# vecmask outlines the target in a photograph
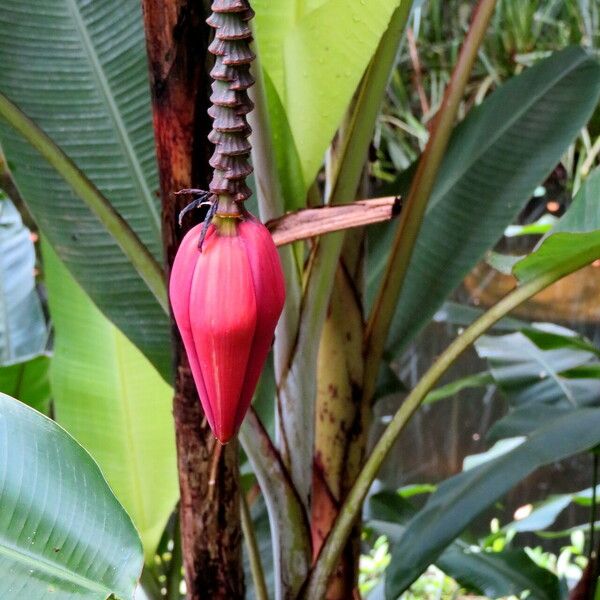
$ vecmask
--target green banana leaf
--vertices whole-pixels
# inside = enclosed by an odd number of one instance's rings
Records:
[[[564,415],[546,424],[532,433],[516,447],[495,458],[459,474],[444,481],[430,497],[425,506],[408,523],[405,531],[396,544],[392,554],[392,561],[386,573],[386,598],[396,598],[414,581],[471,522],[489,506],[535,469],[589,449],[600,443],[600,408],[585,408]]]
[[[417,241],[389,335],[388,347],[396,356],[431,318],[446,298],[490,247],[494,245],[528,200],[533,192],[560,160],[561,156],[590,117],[600,98],[600,65],[582,49],[570,47],[547,58],[505,83],[470,113],[454,132],[435,185],[424,221]],[[372,294],[385,263],[380,253],[387,254],[390,245],[385,243],[395,223],[377,230],[370,239],[375,243],[368,270]]]
[[[559,581],[555,574],[537,565],[524,550],[519,549],[494,552],[463,550],[453,547],[446,551],[438,562],[441,569],[450,575],[466,589],[493,598],[497,598],[518,595],[525,591],[529,592],[530,597],[540,600],[559,600],[563,597]]]
[[[562,336],[537,329],[500,336],[484,336],[476,342],[475,347],[480,357],[488,361],[490,372],[495,382],[509,401],[510,410],[507,415],[495,423],[486,437],[491,441],[525,435],[538,427],[546,420],[550,420],[563,413],[583,407],[598,407],[600,395],[600,363],[595,352],[585,347],[585,341],[578,337],[572,332]],[[551,347],[545,347],[549,338]]]
[[[573,271],[595,259],[600,250],[600,212],[597,207],[600,197],[600,168],[596,168],[580,188],[567,212],[546,235],[541,241],[535,251],[514,265],[513,272],[522,283],[539,276],[558,269]]]
[[[312,183],[322,163],[325,153],[339,126],[363,75],[389,23],[392,13],[402,0],[362,0],[356,3],[343,0],[254,0],[253,5],[257,12],[255,28],[262,67],[268,76],[269,86],[267,90],[270,107],[278,102],[283,106],[300,163],[305,189]],[[275,152],[284,155],[290,146],[281,134],[275,141]],[[298,208],[304,204],[305,197],[299,196],[286,201],[286,208]]]
[[[56,420],[87,449],[98,463],[119,500],[130,514],[140,534],[147,562],[152,560],[162,532],[178,498],[173,422],[171,414],[172,391],[148,361],[115,326],[104,317],[74,280],[48,244],[43,244],[43,262],[51,316],[55,330],[55,346],[51,369],[51,381]]]
[[[39,598],[104,600],[112,594],[123,600],[132,598],[142,566],[142,548],[132,522],[111,491],[97,465],[85,450],[56,423],[16,400],[0,393],[0,537],[0,597],[8,599]]]
[[[467,590],[493,598],[520,594],[527,590],[538,600],[559,600],[561,596],[558,578],[551,572],[535,564],[523,550],[511,550],[500,552],[488,552],[470,544],[459,538],[453,541],[435,561],[436,566],[458,582]],[[370,497],[367,507],[367,526],[379,534],[386,535],[392,548],[402,536],[406,528],[406,524],[414,515],[416,511],[413,505],[408,501],[405,489],[397,493],[386,491],[379,492]]]
[[[126,220],[157,259],[161,257],[158,188],[141,4],[135,0],[110,0],[106,2],[90,2],[83,0],[42,0],[25,4],[17,0],[5,0],[0,7],[0,89],[45,131],[95,184]],[[169,379],[171,367],[168,318],[116,243],[105,231],[99,221],[45,161],[4,122],[0,122],[0,139],[18,185],[37,224],[71,272],[101,310],[140,348],[165,378]]]

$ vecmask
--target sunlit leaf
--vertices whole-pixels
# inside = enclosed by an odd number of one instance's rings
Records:
[[[48,245],[44,244],[43,252],[45,275],[49,296],[50,311],[55,329],[55,346],[51,369],[51,381],[57,421],[87,449],[98,463],[112,488],[131,516],[141,536],[147,561],[151,560],[165,525],[178,497],[173,422],[171,411],[172,391],[140,351],[113,325],[97,309],[61,263]]]
[[[363,74],[387,27],[393,10],[398,6],[400,0],[364,0],[350,3],[344,0],[323,0],[308,2],[297,0],[254,0],[253,5],[256,11],[256,33],[262,66],[268,74],[284,108],[300,159],[305,183],[309,185],[314,178]]]
[[[520,280],[524,282],[541,275],[563,269],[569,272],[587,264],[600,257],[600,212],[598,208],[598,200],[600,196],[600,169],[595,169],[580,189],[566,213],[547,234],[533,253],[515,265],[513,272]]]

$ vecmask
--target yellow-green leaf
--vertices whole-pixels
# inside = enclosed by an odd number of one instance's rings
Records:
[[[285,109],[301,162],[305,183],[310,186],[322,162],[325,152],[337,129],[368,64],[388,26],[392,13],[401,0],[362,0],[356,3],[343,0],[256,0],[253,4],[256,10],[256,34],[262,65],[271,79]]]
[[[120,502],[124,505],[139,531],[147,561],[152,557],[169,516],[178,498],[171,405],[172,390],[140,351],[113,325],[106,319],[74,280],[48,244],[43,245],[45,280],[48,288],[50,311],[55,330],[55,346],[51,369],[51,382],[57,421],[86,448],[98,463]]]

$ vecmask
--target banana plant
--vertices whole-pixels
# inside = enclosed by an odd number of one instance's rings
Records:
[[[175,497],[174,480],[179,478],[182,559],[188,598],[243,598],[242,531],[257,598],[347,598],[356,593],[361,513],[368,492],[393,444],[444,373],[470,345],[528,298],[600,257],[600,223],[589,217],[599,193],[597,171],[590,175],[570,210],[531,255],[514,266],[517,288],[480,316],[442,353],[407,396],[378,442],[366,453],[372,406],[383,388],[380,375],[422,329],[472,267],[492,248],[589,119],[600,97],[600,65],[582,49],[573,47],[551,54],[498,87],[456,124],[465,89],[496,4],[493,0],[478,2],[424,153],[384,202],[355,202],[369,196],[368,157],[382,100],[412,8],[410,0],[310,1],[218,0],[215,11],[255,11],[252,49],[232,40],[245,59],[256,54],[250,122],[256,208],[278,244],[288,298],[274,338],[271,396],[247,416],[238,436],[269,513],[274,587],[267,587],[245,493],[240,492],[236,441],[217,453],[210,427],[201,410],[186,353],[170,319],[165,283],[184,233],[177,221],[186,200],[178,190],[209,187],[209,75],[205,67],[211,32],[208,7],[190,0],[142,1],[143,13],[137,1],[34,0],[24,11],[22,1],[6,0],[0,10],[0,142],[12,166],[12,176],[47,244],[44,256],[56,342],[56,365],[51,372],[57,419],[94,455],[140,531],[146,557],[145,592],[160,597],[150,564]],[[394,599],[468,523],[459,501],[468,482],[461,480],[452,488],[460,518],[442,532],[426,525],[444,499],[433,498],[425,516],[416,515],[397,544],[413,553],[398,551],[385,593]],[[594,408],[534,430],[503,466],[523,457],[519,478],[543,462],[535,458],[550,436],[563,432],[567,439],[548,460],[598,445],[598,429],[581,432],[597,416]],[[386,206],[381,224],[366,232],[376,206]],[[175,441],[165,402],[172,385]],[[482,485],[498,476],[489,464],[481,471]],[[119,433],[109,444],[105,435],[112,422]],[[490,490],[478,500],[482,507],[494,499]],[[119,588],[115,593],[131,598],[131,589]]]

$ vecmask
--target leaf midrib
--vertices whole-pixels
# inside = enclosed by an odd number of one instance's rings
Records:
[[[444,189],[434,193],[432,200],[428,208],[428,212],[434,208],[444,196],[448,194],[473,167],[506,132],[514,126],[516,122],[520,119],[542,98],[548,94],[550,90],[554,87],[570,73],[581,65],[581,63],[588,59],[587,55],[580,55],[577,61],[570,65],[568,69],[561,71],[542,88],[537,95],[533,96],[527,101],[521,105],[522,109],[516,112],[497,130],[495,134],[488,139],[488,143],[482,144],[479,150],[471,161],[466,161],[462,169],[454,169],[455,175]]]
[[[63,581],[67,581],[87,590],[98,592],[108,595],[116,591],[97,582],[76,573],[48,560],[47,558],[40,555],[33,555],[13,546],[7,544],[5,540],[0,543],[0,556],[4,556],[15,561],[29,566],[34,570],[40,570]]]
[[[137,156],[111,90],[109,83],[78,6],[75,0],[66,0],[68,4],[78,33],[85,51],[87,55],[94,75],[98,83],[100,93],[104,99],[108,112],[114,123],[117,135],[133,176],[133,180],[137,181],[143,201],[150,215],[150,221],[156,240],[160,240],[160,219],[157,208],[154,203]]]
[[[543,352],[536,347],[530,347],[526,344],[525,349],[525,353],[531,357],[531,359],[538,363],[559,388],[573,408],[578,408],[577,404],[573,396],[565,384],[561,380],[560,375],[544,357]]]

